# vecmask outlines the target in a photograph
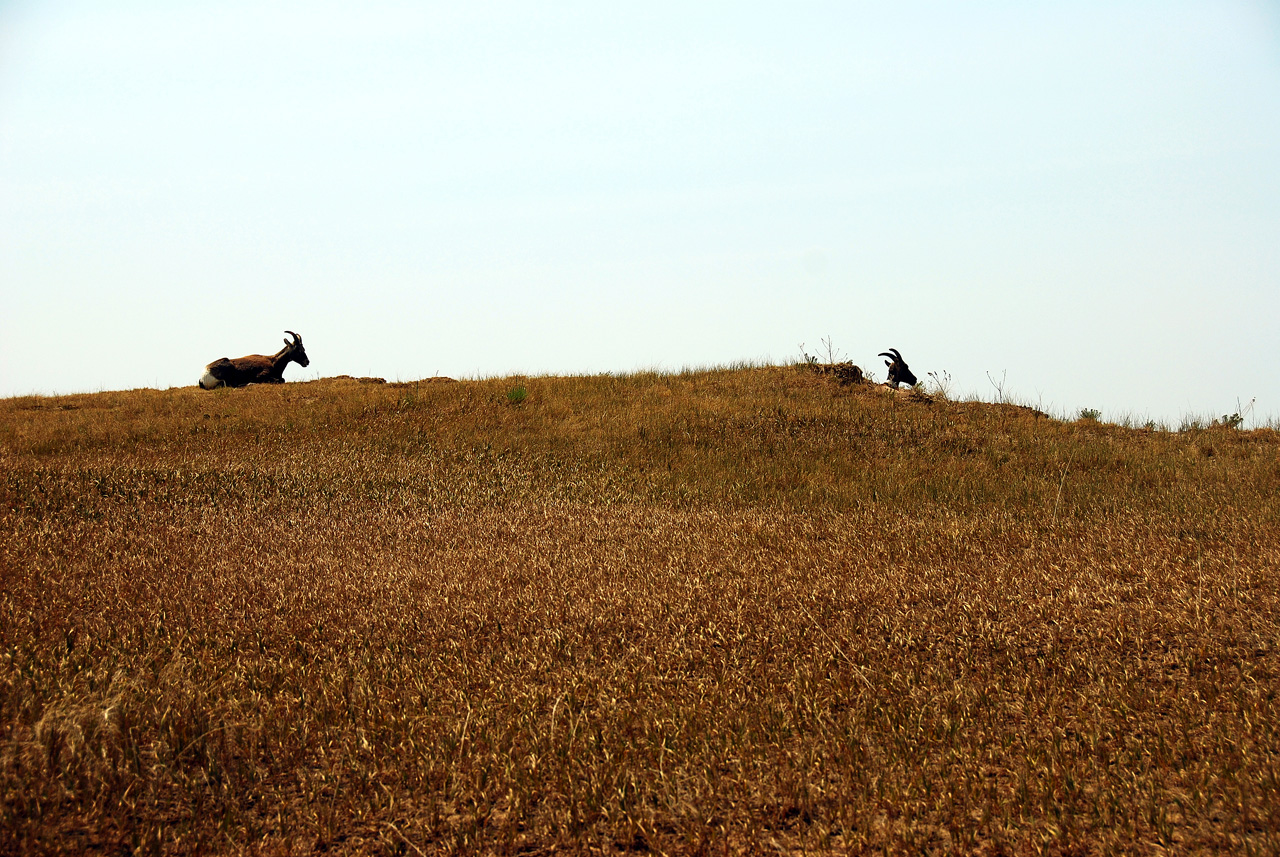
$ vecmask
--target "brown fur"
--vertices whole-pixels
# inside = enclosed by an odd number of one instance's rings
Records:
[[[304,367],[310,364],[300,336],[292,331],[284,331],[293,337],[292,341],[285,339],[285,347],[273,355],[249,355],[234,359],[223,357],[207,365],[206,370],[218,383],[206,387],[205,379],[201,379],[200,386],[207,389],[212,389],[218,386],[241,387],[256,383],[284,384],[283,371],[290,362],[295,362]]]

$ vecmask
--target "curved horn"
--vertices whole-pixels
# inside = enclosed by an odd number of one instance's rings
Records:
[[[300,340],[300,336],[296,333],[292,331],[286,330],[284,332],[292,336],[295,342]]]
[[[887,352],[882,352],[877,356],[887,357],[895,359],[899,359],[896,354],[891,353]]]

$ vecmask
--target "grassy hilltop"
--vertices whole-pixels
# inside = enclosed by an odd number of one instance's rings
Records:
[[[1277,853],[1280,831],[1280,433],[1219,428],[1175,433],[1052,420],[1027,409],[844,386],[792,367],[686,373],[381,385],[335,380],[206,392],[192,389],[0,400],[0,854],[160,851],[171,853],[697,852]]]

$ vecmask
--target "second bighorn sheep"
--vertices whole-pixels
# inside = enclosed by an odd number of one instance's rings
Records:
[[[877,356],[889,357],[892,361],[886,360],[885,364],[888,368],[888,375],[887,384],[896,389],[900,383],[905,383],[909,386],[914,386],[918,379],[909,369],[908,365],[896,349],[891,348],[886,352],[882,352]]]
[[[290,361],[305,367],[310,364],[300,336],[296,333],[285,330],[293,338],[284,340],[285,347],[273,355],[250,355],[233,359],[224,357],[207,365],[205,375],[199,380],[199,387],[208,390],[223,387],[242,387],[252,383],[262,383],[277,384],[284,383],[283,372]]]

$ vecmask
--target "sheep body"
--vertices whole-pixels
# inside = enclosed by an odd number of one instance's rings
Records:
[[[256,354],[233,359],[224,357],[214,361],[206,366],[206,371],[199,382],[199,387],[208,390],[224,387],[241,387],[256,383],[266,383],[277,384],[284,383],[283,371],[291,361],[305,367],[310,363],[300,336],[292,331],[284,331],[293,337],[292,341],[284,339],[284,348],[272,356]]]

